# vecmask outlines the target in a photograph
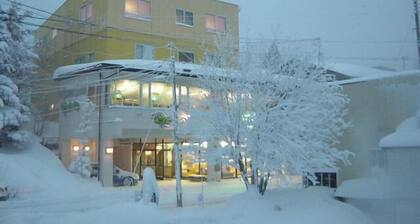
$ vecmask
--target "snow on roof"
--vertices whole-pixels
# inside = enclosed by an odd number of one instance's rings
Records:
[[[420,109],[416,116],[408,118],[399,125],[395,132],[391,134],[386,136],[380,140],[379,145],[382,148],[387,148],[410,147],[420,147]]]
[[[68,76],[84,73],[86,72],[98,70],[105,67],[114,67],[124,69],[129,69],[150,70],[166,72],[169,70],[169,61],[149,60],[132,59],[130,60],[108,60],[95,62],[91,63],[70,65],[57,68],[53,74],[53,78],[56,79],[64,78]],[[205,70],[203,66],[194,64],[175,62],[175,69],[177,73],[183,73],[200,74],[204,72]]]
[[[363,66],[351,64],[341,63],[330,63],[332,64],[327,64],[326,69],[338,73],[343,74],[343,75],[355,78],[360,77],[368,77],[378,75],[390,75],[394,73],[394,72]]]
[[[412,76],[417,77],[418,77],[420,81],[420,70],[411,70],[413,71],[393,72],[389,73],[379,74],[363,77],[354,78],[346,80],[337,81],[333,82],[334,84],[341,85],[355,84],[356,83],[371,81],[376,80],[389,80]]]

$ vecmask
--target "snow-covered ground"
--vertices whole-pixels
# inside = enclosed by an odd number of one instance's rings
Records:
[[[173,180],[159,181],[160,201],[159,206],[145,205],[134,201],[134,191],[140,188],[141,184],[135,187],[102,188],[95,180],[84,179],[69,173],[52,153],[38,144],[32,141],[18,150],[9,148],[0,149],[1,180],[18,191],[17,197],[7,202],[0,202],[0,219],[2,224],[36,223],[45,224],[52,223],[56,224],[79,223],[131,223],[135,222],[150,223],[167,223],[171,224],[180,223],[257,223],[340,223],[345,224],[370,223],[364,215],[356,209],[334,199],[330,190],[322,188],[299,189],[293,188],[273,189],[278,186],[285,186],[285,179],[272,181],[270,189],[263,198],[253,191],[245,192],[243,185],[238,179],[225,180],[213,183],[205,183],[184,181],[183,186],[185,207],[181,209],[175,208],[175,184]],[[197,199],[203,189],[205,204],[200,204]],[[295,178],[286,181],[292,186],[299,183]]]

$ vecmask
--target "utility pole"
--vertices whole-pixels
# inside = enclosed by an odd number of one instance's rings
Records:
[[[415,27],[417,39],[417,43],[418,59],[418,65],[420,68],[420,32],[419,17],[418,0],[413,0],[414,2],[414,9],[415,21],[416,27]]]
[[[179,141],[177,133],[178,125],[178,116],[177,93],[176,77],[175,64],[175,47],[174,43],[169,43],[168,46],[170,53],[170,65],[169,72],[172,79],[173,84],[172,88],[173,110],[173,147],[175,159],[175,171],[176,185],[176,189],[177,207],[183,207],[182,195],[181,172],[181,152],[179,146]]]

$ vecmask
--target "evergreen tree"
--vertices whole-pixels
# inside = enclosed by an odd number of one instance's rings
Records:
[[[21,11],[16,3],[11,3],[11,6],[7,9],[0,8],[0,74],[9,77],[17,86],[19,90],[18,95],[22,103],[30,107],[31,99],[31,82],[34,76],[36,67],[38,67],[33,63],[39,57],[34,53],[30,42],[32,37],[31,32],[23,26],[24,19],[27,18],[28,14]]]
[[[28,111],[28,108],[22,104],[16,94],[18,93],[18,87],[13,83],[11,79],[3,75],[0,75],[0,144],[4,143],[17,142],[23,142],[27,139],[29,135],[26,131],[22,131],[21,128],[24,123],[28,121],[28,117],[24,114]]]

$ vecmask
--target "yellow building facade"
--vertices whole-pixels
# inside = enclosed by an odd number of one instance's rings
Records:
[[[40,56],[40,73],[42,77],[39,82],[34,82],[34,94],[33,101],[44,114],[52,115],[53,120],[59,101],[59,96],[49,89],[56,84],[47,79],[56,68],[65,65],[75,64],[114,59],[135,59],[168,60],[169,54],[168,43],[174,43],[177,49],[176,58],[179,62],[200,63],[215,47],[215,38],[219,35],[230,35],[239,49],[238,6],[233,4],[217,0],[66,0],[43,24],[35,33],[37,41],[37,51]]]

